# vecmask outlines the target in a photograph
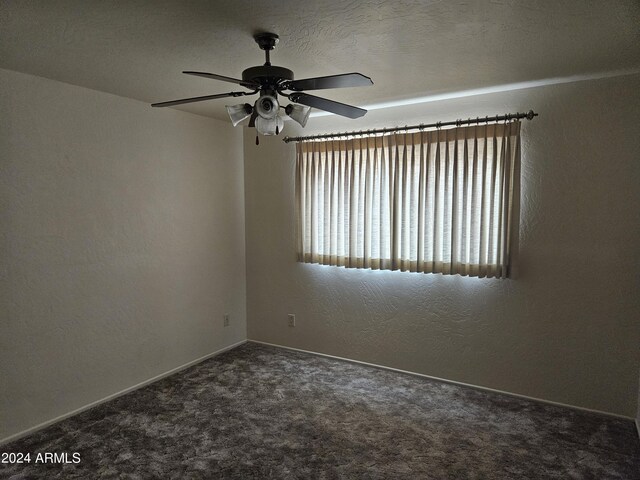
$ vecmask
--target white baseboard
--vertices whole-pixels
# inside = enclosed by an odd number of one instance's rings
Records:
[[[495,389],[442,378],[405,370],[395,368],[337,356],[276,344],[251,339],[247,339],[248,342],[316,355],[325,357],[392,371],[437,381],[475,389],[523,399],[556,406],[617,418],[628,420],[634,420],[633,418],[623,415],[558,402]],[[636,424],[640,435],[640,427],[636,419]]]
[[[81,407],[22,431],[0,440],[0,445],[6,444],[31,434],[89,409],[146,386],[206,360],[227,351],[237,347],[247,342],[247,340],[244,340],[225,347],[163,373],[120,391]]]

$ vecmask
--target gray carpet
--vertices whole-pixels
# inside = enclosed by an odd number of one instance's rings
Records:
[[[50,465],[0,465],[0,478],[229,479],[625,479],[640,479],[640,446],[633,422],[542,404],[311,355],[247,343],[182,372],[66,420],[30,436],[0,448],[4,452],[78,452],[82,455],[80,464]]]

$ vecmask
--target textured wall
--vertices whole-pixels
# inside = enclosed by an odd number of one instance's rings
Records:
[[[296,263],[294,253],[294,147],[278,138],[263,139],[257,148],[253,131],[245,131],[245,192],[247,248],[247,306],[249,338],[371,362],[468,383],[633,417],[636,411],[640,343],[639,234],[640,141],[637,118],[640,75],[536,88],[371,112],[360,121],[344,121],[334,116],[311,119],[305,132],[368,128],[372,126],[406,124],[533,109],[541,116],[523,125],[522,201],[517,279],[505,280],[348,269]],[[288,327],[286,313],[296,313],[297,327]],[[289,123],[284,133],[295,134],[297,130]]]
[[[152,109],[145,103],[0,69],[0,222],[2,226],[0,266],[0,439],[80,407],[246,338],[243,179],[241,133],[218,121],[168,109]],[[223,328],[223,313],[231,313],[231,327]]]

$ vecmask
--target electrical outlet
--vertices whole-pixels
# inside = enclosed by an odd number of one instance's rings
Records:
[[[288,314],[288,325],[291,327],[295,327],[296,323],[295,318],[295,314]]]
[[[230,324],[230,316],[229,314],[225,314],[224,317],[224,327],[228,327]]]

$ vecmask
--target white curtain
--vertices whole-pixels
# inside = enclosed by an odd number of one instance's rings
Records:
[[[520,148],[520,122],[342,140],[298,142],[297,147],[296,176],[297,261],[349,267],[504,278],[508,276],[513,237],[517,233]]]

